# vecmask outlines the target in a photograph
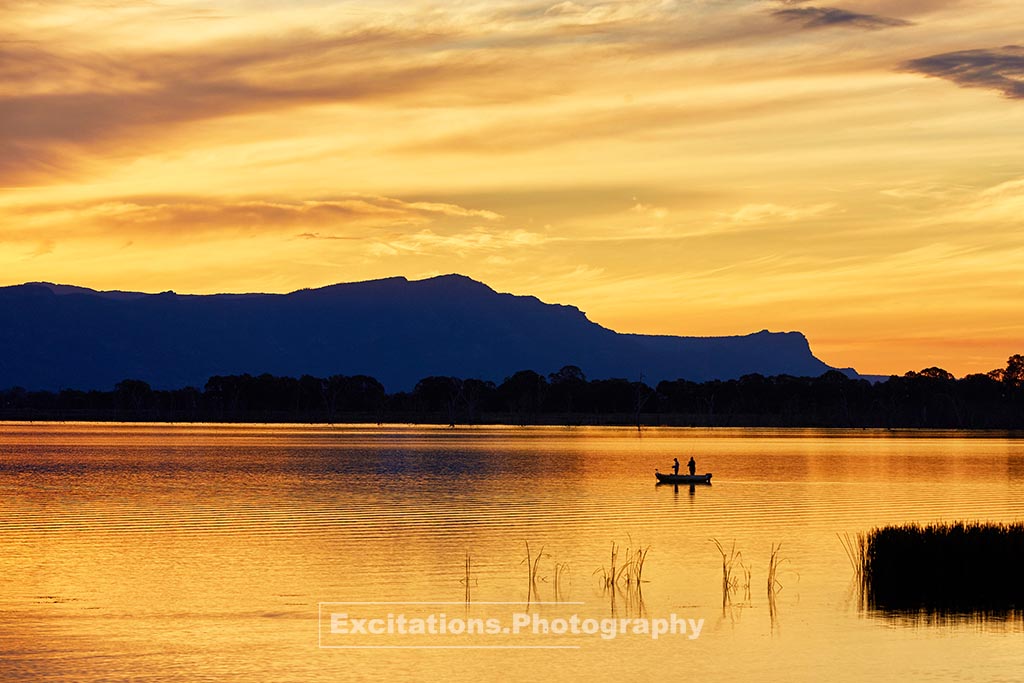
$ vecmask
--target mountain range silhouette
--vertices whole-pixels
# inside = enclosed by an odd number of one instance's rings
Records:
[[[622,334],[593,323],[577,307],[544,303],[534,297],[499,293],[484,284],[460,275],[446,275],[415,281],[399,277],[305,289],[286,294],[185,295],[93,290],[76,286],[33,283],[0,288],[0,388],[18,386],[30,389],[109,389],[125,377],[146,381],[156,388],[201,387],[213,375],[269,373],[290,376],[370,375],[381,381],[390,392],[411,389],[420,378],[437,375],[500,381],[518,370],[528,369],[547,374],[567,365],[577,365],[590,379],[619,377],[651,383],[682,378],[693,381],[737,378],[745,374],[817,376],[833,368],[814,357],[803,333],[766,331],[730,337],[689,337]]]

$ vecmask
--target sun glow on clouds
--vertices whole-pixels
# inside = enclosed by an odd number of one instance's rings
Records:
[[[802,330],[825,361],[870,372],[898,372],[937,364],[960,374],[999,366],[1024,343],[1020,317],[1024,176],[1017,143],[1024,131],[1019,4],[1005,0],[979,4],[948,0],[801,2],[789,0],[562,2],[363,2],[223,0],[219,2],[74,2],[9,0],[0,7],[0,262],[3,284],[45,279],[101,288],[190,291],[280,291],[374,277],[462,272],[502,289],[580,306],[597,322],[625,331],[703,335],[741,333],[763,328]]]

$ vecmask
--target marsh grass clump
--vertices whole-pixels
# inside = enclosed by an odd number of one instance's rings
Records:
[[[734,568],[737,564],[742,568],[742,554],[736,551],[735,542],[733,542],[728,554],[722,545],[717,539],[713,538],[709,539],[716,547],[721,556],[722,562],[723,586],[723,591],[728,593],[736,589],[739,583],[739,578],[735,575]]]
[[[912,524],[875,528],[854,543],[843,543],[859,571],[863,602],[869,608],[885,610],[985,611],[1014,611],[1024,608],[1024,583],[1020,578],[1024,570],[1024,522],[1005,524],[956,522],[925,525]]]
[[[632,586],[639,589],[640,585],[643,580],[643,572],[645,562],[649,548],[649,547],[627,548],[625,556],[627,561],[623,567],[624,573],[624,579],[627,586]]]
[[[634,549],[631,538],[630,543],[620,558],[620,547],[612,541],[609,565],[595,570],[594,575],[597,575],[603,594],[609,597],[612,616],[618,615],[618,603],[622,601],[627,614],[644,615],[646,611],[643,598],[642,584],[649,582],[644,577],[644,570],[650,546],[637,545]]]
[[[613,542],[611,545],[610,562],[609,566],[600,568],[593,573],[600,574],[600,582],[606,588],[617,586],[622,586],[639,589],[641,583],[647,581],[643,579],[643,571],[649,548],[638,546],[637,548],[627,547],[623,562],[619,565],[619,546]]]
[[[744,563],[742,553],[736,550],[736,545],[734,540],[727,553],[721,542],[713,538],[710,540],[716,547],[721,556],[722,562],[722,576],[723,606],[732,600],[733,594],[743,589],[743,600],[749,600],[752,571],[751,566]]]

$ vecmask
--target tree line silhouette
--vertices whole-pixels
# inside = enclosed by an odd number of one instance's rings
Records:
[[[467,424],[607,424],[697,426],[770,426],[996,429],[1024,429],[1024,356],[1013,355],[1005,368],[959,378],[936,366],[875,383],[831,370],[818,377],[747,375],[735,380],[696,383],[684,380],[663,381],[652,387],[641,381],[622,379],[588,380],[581,369],[570,365],[546,376],[530,370],[519,371],[500,383],[435,375],[420,380],[412,391],[387,394],[382,384],[370,376],[291,377],[236,375],[210,377],[204,388],[154,389],[144,381],[126,378],[111,391],[30,391],[17,387],[0,392],[0,420],[94,420],[232,422],[353,422]]]

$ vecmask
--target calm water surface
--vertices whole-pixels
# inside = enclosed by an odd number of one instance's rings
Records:
[[[860,610],[850,565],[836,535],[896,521],[1024,520],[1024,441],[994,435],[860,431],[629,429],[318,427],[302,426],[7,424],[0,425],[0,676],[4,680],[303,681],[533,678],[627,680],[672,676],[725,681],[1019,680],[1024,670],[1024,628],[1020,619],[974,618],[934,620]],[[700,637],[624,635],[606,641],[596,636],[338,636],[317,613],[343,610],[352,617],[444,614],[451,618],[497,618],[507,625],[515,611],[546,618],[679,617],[705,620]],[[600,581],[615,542],[621,563],[628,547],[649,547],[641,590],[604,591]],[[691,456],[715,478],[712,487],[655,487],[652,471]],[[737,550],[750,575],[723,604],[722,560],[711,538]],[[349,644],[484,646],[490,649],[336,649],[317,646]],[[769,601],[766,570],[772,545],[781,543],[780,587]],[[527,541],[533,555],[543,548],[533,589],[524,562]],[[324,606],[323,602],[451,603]],[[468,606],[465,581],[467,553],[471,558]]]

